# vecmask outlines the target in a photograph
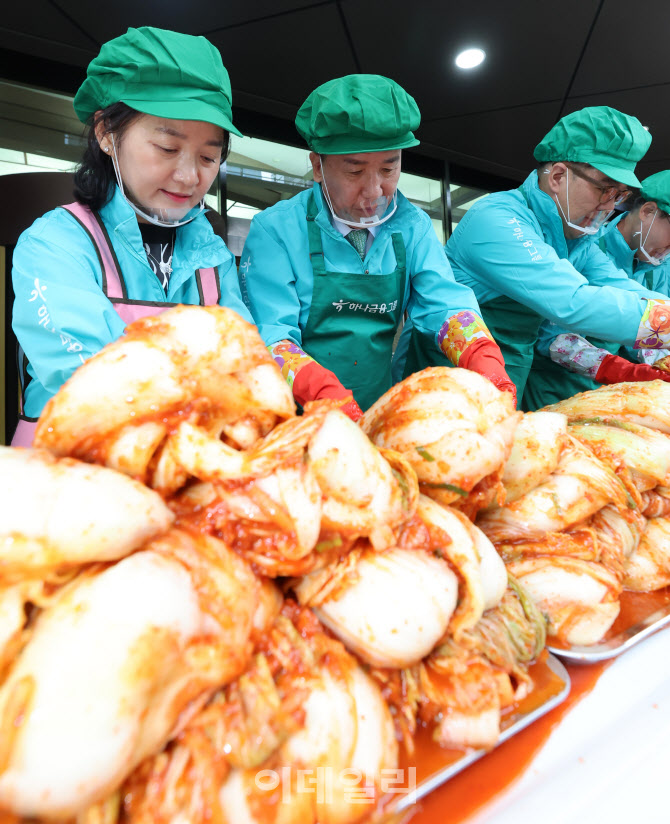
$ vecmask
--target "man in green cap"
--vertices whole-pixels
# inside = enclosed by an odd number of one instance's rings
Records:
[[[650,366],[669,354],[668,350],[621,348],[619,343],[591,338],[587,339],[546,320],[540,328],[533,365],[526,385],[525,398],[529,409],[540,408],[577,393],[594,389],[599,385],[624,381],[669,380],[670,375]],[[628,205],[628,210],[608,222],[592,239],[619,270],[623,270],[630,278],[648,289],[670,297],[670,171],[663,171],[643,179],[640,194]],[[670,318],[665,325],[670,326]]]
[[[298,112],[295,124],[309,146],[315,182],[312,189],[273,206],[253,219],[240,263],[241,291],[264,339],[292,389],[297,403],[324,398],[343,400],[343,410],[355,419],[391,386],[391,356],[395,332],[405,312],[444,366],[453,364],[479,371],[502,389],[514,390],[504,369],[501,353],[482,321],[472,290],[455,282],[428,215],[413,205],[397,190],[403,149],[419,144],[413,133],[421,118],[415,100],[391,79],[375,75],[353,75],[326,82],[310,95]]]
[[[231,122],[231,86],[218,50],[204,38],[143,26],[107,42],[90,65],[73,104],[77,115],[88,127],[88,145],[75,176],[75,202],[48,212],[21,235],[13,257],[14,310],[13,328],[27,361],[23,377],[23,411],[13,443],[24,446],[31,444],[35,423],[46,402],[81,363],[122,334],[127,323],[175,304],[225,305],[251,320],[241,297],[234,258],[214,228],[215,222],[204,208],[204,198],[228,152],[229,132],[240,134]]]
[[[637,119],[608,107],[590,107],[562,117],[533,152],[539,165],[518,189],[491,195],[475,203],[460,222],[445,247],[456,279],[475,291],[486,323],[503,351],[507,368],[522,398],[532,361],[540,325],[545,318],[572,331],[639,348],[653,348],[670,344],[670,332],[650,323],[659,314],[670,316],[670,301],[630,279],[590,240],[615,207],[640,186],[633,170],[648,148],[651,137]]]

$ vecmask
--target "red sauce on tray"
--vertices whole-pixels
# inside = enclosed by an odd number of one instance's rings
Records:
[[[670,604],[670,586],[651,592],[637,592],[623,591],[620,596],[620,612],[612,626],[602,640],[607,640],[644,620],[655,612]],[[569,649],[569,645],[551,637],[548,641],[551,647]]]
[[[602,673],[615,658],[600,663],[588,665],[565,665],[571,679],[571,690],[564,702],[541,718],[420,801],[413,812],[403,823],[409,821],[413,824],[460,824],[503,792],[515,781],[519,779],[535,755],[547,740],[551,732],[562,719],[594,686]],[[670,586],[654,592],[623,592],[620,597],[621,611],[605,638],[611,637],[638,623],[656,611],[670,604]],[[537,664],[530,668],[534,678],[538,681],[537,688],[526,701],[535,698],[537,706],[551,696],[543,692]],[[427,759],[430,774],[441,765],[431,753]],[[417,767],[417,782],[422,779],[424,753],[422,749],[420,756],[421,767]],[[458,758],[452,755],[442,763],[443,768]],[[528,711],[534,707],[522,704],[520,710]],[[552,646],[560,646],[554,639],[550,639]]]
[[[571,678],[571,692],[561,704],[435,790],[397,818],[398,824],[464,824],[468,818],[492,801],[520,778],[534,757],[569,710],[592,690],[601,674],[616,659],[610,659],[600,663],[588,665],[571,665],[563,662]],[[529,696],[506,711],[502,724],[503,728],[511,726],[521,714],[532,711],[560,692],[563,683],[551,670],[542,658],[529,668],[535,685]],[[621,596],[621,612],[606,637],[617,634],[670,603],[670,586],[652,593],[623,592]],[[419,730],[416,735],[416,757],[410,762],[406,760],[400,766],[416,765],[416,783],[460,759],[465,753],[461,750],[441,748],[432,741],[427,731]],[[0,824],[20,824],[26,820],[0,810]],[[551,645],[560,646],[552,638]]]
[[[670,586],[653,592],[632,592],[624,591],[620,597],[621,610],[615,622],[606,637],[616,634],[638,623],[656,611],[670,604]]]
[[[413,824],[459,824],[492,800],[520,777],[532,759],[567,712],[592,689],[601,674],[612,661],[608,661],[593,665],[566,666],[573,686],[564,702],[421,800],[403,821]],[[507,718],[505,726],[515,722],[518,712],[530,711],[560,691],[561,685],[556,683],[556,677],[543,662],[538,662],[530,670],[538,688]],[[417,746],[417,783],[422,777],[450,764],[463,754],[459,751],[441,751],[446,758],[440,762],[439,749],[429,740],[426,745],[420,737]]]

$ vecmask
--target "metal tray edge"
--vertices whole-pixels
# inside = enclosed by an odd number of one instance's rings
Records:
[[[478,749],[466,754],[456,762],[428,777],[418,784],[414,790],[401,798],[393,807],[393,813],[401,812],[411,806],[434,790],[493,750]],[[547,664],[554,673],[564,682],[564,686],[558,694],[552,697],[539,707],[527,713],[502,732],[494,749],[506,741],[563,702],[570,690],[570,677],[564,666],[557,658],[550,654],[547,659]]]
[[[636,625],[603,642],[589,646],[574,645],[566,649],[547,645],[547,649],[552,655],[568,660],[572,663],[581,663],[585,664],[594,663],[616,657],[670,623],[670,604],[652,614]]]

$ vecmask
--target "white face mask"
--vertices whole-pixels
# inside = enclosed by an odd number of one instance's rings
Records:
[[[176,228],[184,225],[190,222],[204,210],[205,206],[204,198],[200,201],[198,211],[189,217],[184,217],[179,209],[152,209],[145,211],[131,200],[128,197],[125,193],[115,146],[114,135],[110,134],[112,146],[112,161],[118,185],[122,195],[128,204],[134,211],[135,213],[154,225],[172,228]]]
[[[361,201],[361,211],[372,211],[372,214],[356,218],[347,213],[340,214],[336,213],[331,200],[325,178],[324,164],[320,156],[320,166],[322,179],[321,183],[324,196],[333,217],[348,226],[354,228],[364,228],[368,229],[373,226],[379,226],[391,218],[397,209],[397,188],[390,200],[386,195],[373,200]],[[392,203],[393,207],[386,215],[386,213]]]
[[[569,179],[570,179],[569,169],[566,173],[566,197],[568,214],[566,215],[561,205],[557,195],[554,196],[555,199],[566,225],[579,232],[586,235],[595,235],[613,213],[615,210],[602,211],[598,211],[585,227],[570,221]],[[549,171],[545,170],[544,174],[549,174]]]
[[[643,240],[642,237],[642,220],[640,223],[640,231],[634,233],[634,237],[639,235],[640,237],[639,250],[647,261],[654,266],[660,265],[667,257],[670,252],[670,250],[666,251],[663,255],[659,257],[653,256],[646,250],[644,245],[646,242],[654,222],[658,213],[658,209],[657,208]]]

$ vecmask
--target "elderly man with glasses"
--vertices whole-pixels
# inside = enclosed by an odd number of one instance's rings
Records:
[[[668,350],[620,347],[619,343],[602,340],[593,337],[585,338],[549,321],[545,321],[540,328],[533,364],[524,392],[527,408],[534,409],[551,404],[567,396],[594,389],[599,385],[627,381],[669,379],[668,374],[649,367],[669,354]],[[647,288],[666,296],[670,296],[670,171],[662,171],[643,179],[639,195],[628,199],[624,210],[606,224],[591,241],[627,276]],[[670,319],[666,315],[665,323],[670,325]]]
[[[541,323],[545,318],[575,332],[640,348],[658,348],[670,346],[670,324],[656,323],[658,314],[670,319],[670,300],[629,278],[590,240],[619,204],[641,185],[633,171],[649,147],[651,137],[637,119],[607,107],[589,107],[560,119],[533,152],[539,165],[518,189],[489,195],[473,205],[455,229],[445,248],[456,279],[475,291],[483,318],[503,352],[508,374],[516,384],[519,399],[523,396]],[[417,368],[410,345],[404,371],[409,372]]]

